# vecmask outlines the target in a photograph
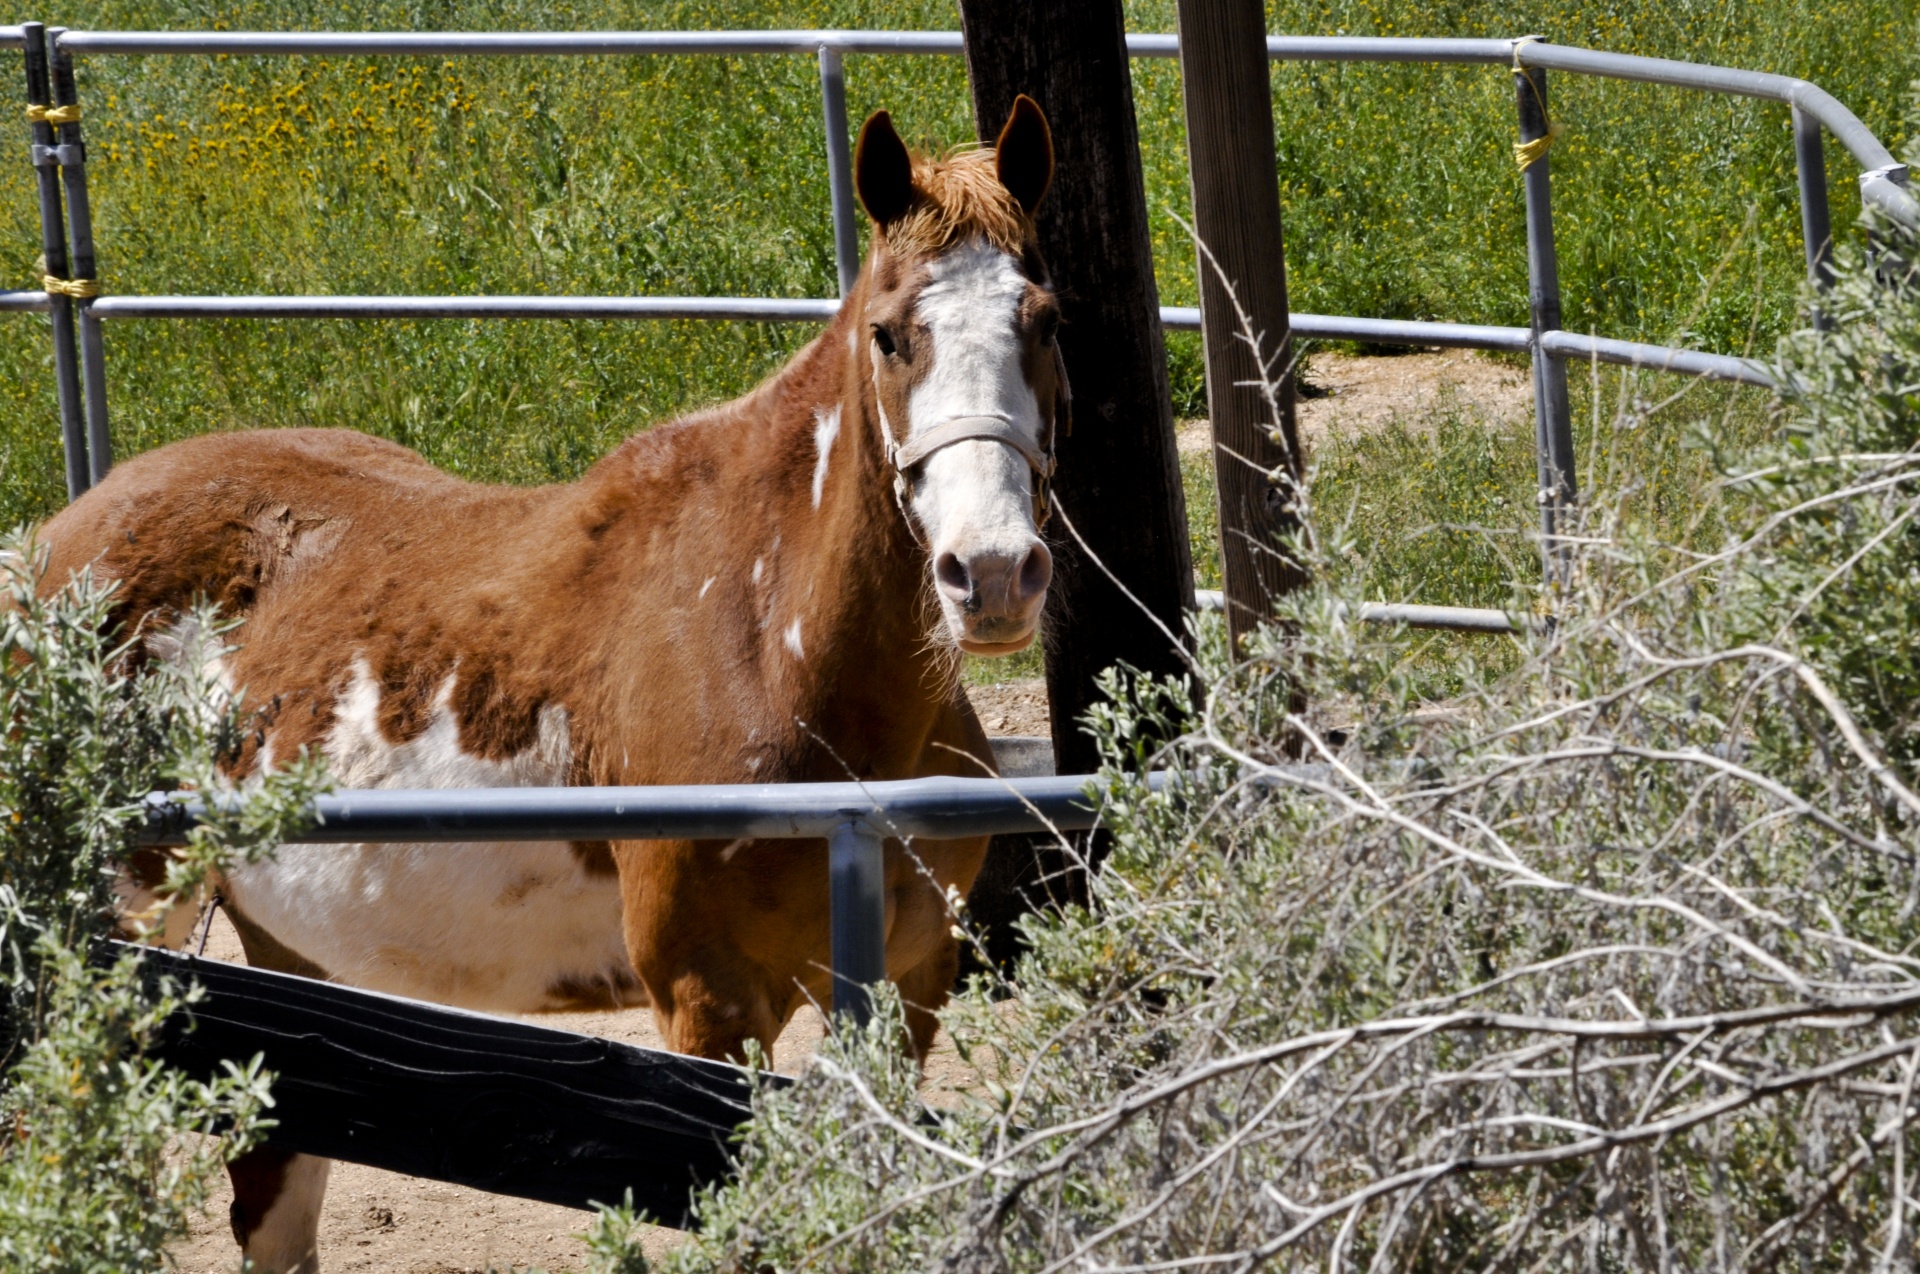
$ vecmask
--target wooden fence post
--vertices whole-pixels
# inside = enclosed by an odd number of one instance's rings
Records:
[[[1048,639],[1048,681],[1058,771],[1067,774],[1092,769],[1096,755],[1075,722],[1097,698],[1093,678],[1119,660],[1153,673],[1179,673],[1186,666],[1154,619],[1178,635],[1193,598],[1191,562],[1171,408],[1122,10],[1119,0],[961,0],[960,11],[978,127],[984,141],[995,138],[1019,92],[1034,97],[1048,114],[1056,153],[1055,181],[1038,214],[1040,242],[1064,311],[1060,340],[1074,395],[1074,433],[1059,440],[1056,498],[1089,548],[1138,600],[1133,603],[1083,554],[1065,528],[1049,528],[1057,543],[1054,613],[1066,618]]]
[[[1167,377],[1121,0],[959,0],[978,131],[990,143],[1006,120],[1016,95],[1026,92],[1048,113],[1056,154],[1055,181],[1038,214],[1039,240],[1064,312],[1060,341],[1074,396],[1073,433],[1059,439],[1055,497],[1061,511],[1047,531],[1056,564],[1047,649],[1047,678],[1057,773],[1088,772],[1098,759],[1078,720],[1097,699],[1097,674],[1119,662],[1156,675],[1183,673],[1186,662],[1167,634],[1183,635],[1183,613],[1193,602],[1191,559]],[[1019,900],[1009,881],[1053,877],[1059,866],[1028,851],[1015,863],[1014,838],[1002,838],[989,860],[987,888],[974,892],[974,914],[991,929]],[[1090,561],[1063,524],[1068,518],[1100,565]],[[1064,893],[1077,895],[1076,876],[1067,872]],[[1124,584],[1133,601],[1101,571],[1101,564]]]
[[[1291,347],[1264,10],[1261,0],[1178,0],[1178,26],[1195,229],[1200,242],[1198,264],[1207,386],[1213,438],[1229,629],[1236,644],[1270,613],[1274,598],[1305,583],[1303,568],[1277,548],[1277,537],[1299,525],[1290,497],[1301,470],[1291,371]],[[1263,376],[1276,382],[1278,415],[1257,383]],[[1259,358],[1246,337],[1258,338]]]

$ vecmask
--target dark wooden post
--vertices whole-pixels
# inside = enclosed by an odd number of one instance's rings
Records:
[[[1040,240],[1064,312],[1060,341],[1074,396],[1073,433],[1058,440],[1058,504],[1091,550],[1139,601],[1131,601],[1081,552],[1064,525],[1050,528],[1056,554],[1054,615],[1062,617],[1048,637],[1047,669],[1057,767],[1060,773],[1085,772],[1096,759],[1076,721],[1097,698],[1093,679],[1118,661],[1155,674],[1183,672],[1185,663],[1154,619],[1177,635],[1193,596],[1192,571],[1169,393],[1120,0],[961,0],[960,8],[978,127],[983,140],[994,139],[1022,91],[1041,103],[1053,130],[1057,173],[1038,215]]]
[[[1207,385],[1213,437],[1229,628],[1236,643],[1270,613],[1273,598],[1304,583],[1304,571],[1277,548],[1277,537],[1299,525],[1290,497],[1301,470],[1290,363],[1291,348],[1264,11],[1262,0],[1178,0],[1178,19],[1195,230],[1200,241],[1198,263]],[[1277,385],[1277,404],[1271,403],[1257,384],[1263,377]]]
[[[1094,679],[1119,661],[1153,674],[1181,674],[1186,663],[1168,634],[1183,635],[1183,614],[1193,601],[1192,567],[1168,385],[1121,0],[959,0],[978,131],[991,143],[1021,92],[1041,103],[1054,133],[1056,177],[1038,215],[1040,241],[1064,313],[1060,341],[1074,396],[1073,433],[1058,441],[1057,516],[1048,530],[1056,565],[1046,659],[1057,772],[1087,772],[1097,757],[1078,721],[1098,697]],[[1007,950],[1008,923],[1043,879],[1053,895],[1080,896],[1079,879],[1041,845],[1038,860],[1024,838],[999,838],[972,901],[975,915]],[[1063,524],[1068,518],[1101,566],[1090,560]],[[1102,572],[1101,564],[1124,584],[1133,601]]]

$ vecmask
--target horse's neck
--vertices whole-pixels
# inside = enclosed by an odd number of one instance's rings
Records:
[[[897,761],[915,759],[937,712],[951,693],[958,657],[932,631],[940,616],[930,591],[929,567],[903,502],[896,495],[871,386],[867,347],[853,322],[837,323],[818,344],[838,395],[831,409],[809,412],[815,446],[807,451],[813,465],[792,467],[789,477],[805,479],[802,519],[813,521],[812,568],[819,573],[813,588],[825,641],[821,663],[810,671],[808,692],[819,697],[814,709],[832,728],[830,737],[856,740]],[[857,298],[846,307],[858,315]]]
[[[849,337],[851,318],[831,326],[778,375],[737,402],[685,422],[677,444],[711,462],[717,481],[697,498],[715,500],[721,514],[681,519],[692,530],[674,547],[679,571],[732,580],[731,601],[712,609],[713,651],[745,650],[736,673],[756,680],[756,747],[771,742],[790,778],[894,777],[912,765],[951,686],[952,658],[928,640],[926,564],[894,496],[862,361],[865,346]]]

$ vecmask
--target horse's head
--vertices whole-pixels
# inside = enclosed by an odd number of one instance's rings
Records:
[[[902,506],[928,550],[932,576],[948,631],[962,649],[982,656],[1014,653],[1033,640],[1053,566],[1037,528],[1046,518],[1055,429],[1066,427],[1067,385],[1055,343],[1059,312],[1036,247],[1032,217],[1051,180],[1053,160],[1049,127],[1037,104],[1021,95],[992,151],[966,152],[937,162],[910,155],[884,111],[869,118],[861,133],[855,164],[858,194],[876,225],[861,320],[850,338],[870,359],[878,422]]]

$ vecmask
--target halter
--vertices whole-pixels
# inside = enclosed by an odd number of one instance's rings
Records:
[[[914,489],[909,472],[937,452],[962,441],[977,440],[996,442],[1015,450],[1033,471],[1033,496],[1036,528],[1044,528],[1051,515],[1050,482],[1057,467],[1055,441],[1064,421],[1065,432],[1071,434],[1071,394],[1058,344],[1053,349],[1058,390],[1053,421],[1038,444],[1028,438],[1009,416],[997,413],[950,417],[910,437],[904,445],[896,443],[887,429],[887,443],[896,501],[907,518],[910,531],[915,529],[905,504]]]

